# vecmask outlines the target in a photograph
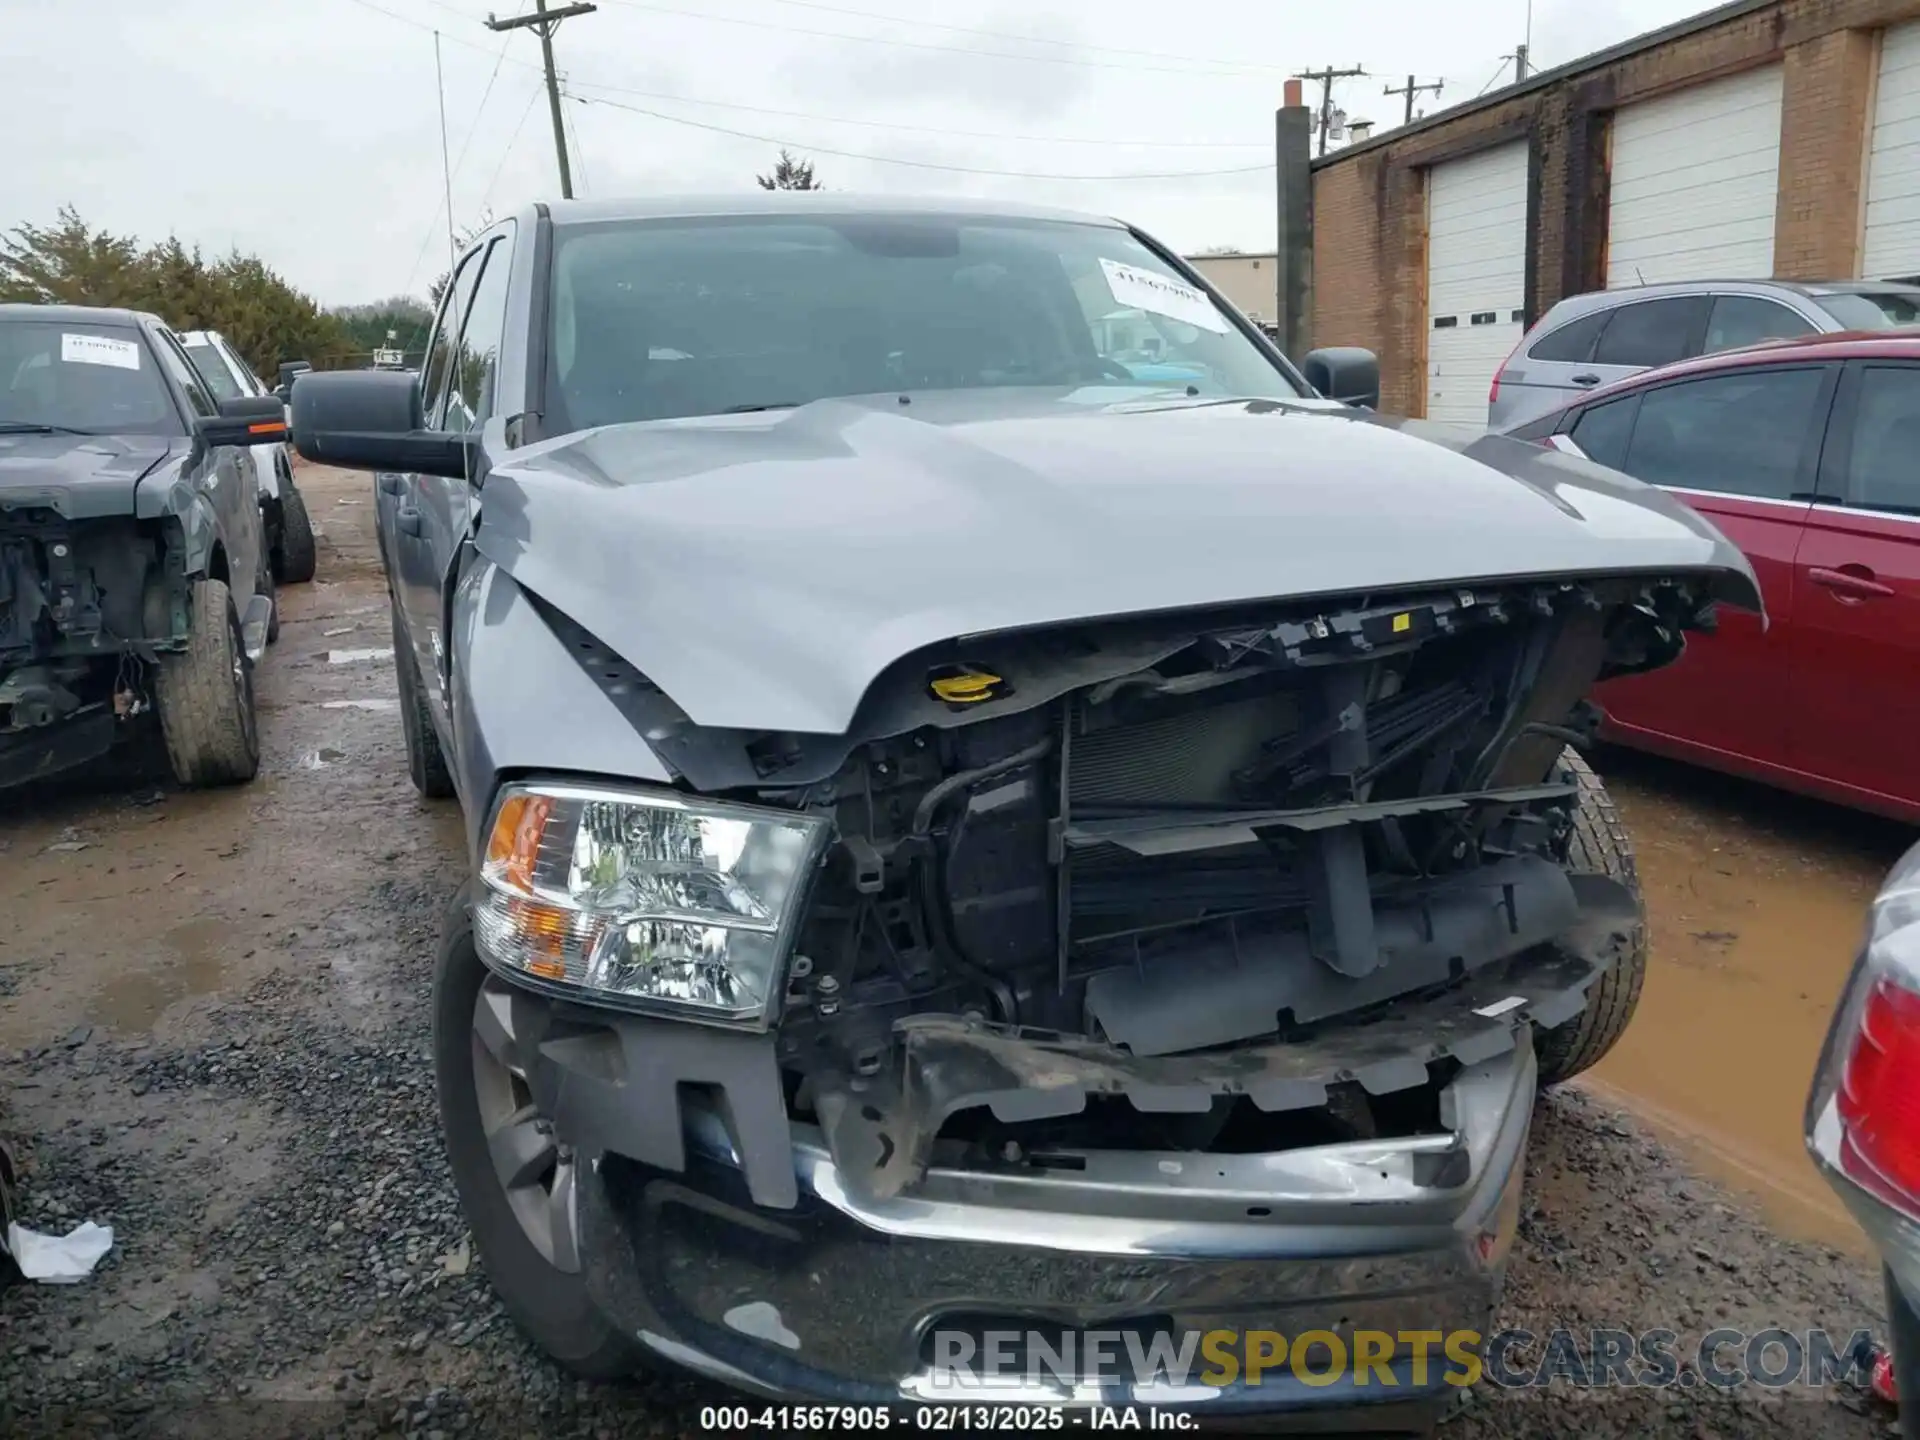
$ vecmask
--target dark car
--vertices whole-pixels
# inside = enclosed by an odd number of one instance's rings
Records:
[[[1384,418],[1325,397],[1164,246],[1113,220],[984,204],[759,196],[537,206],[488,230],[455,269],[421,375],[316,372],[293,389],[295,444],[310,459],[373,469],[412,778],[465,806],[474,873],[449,910],[436,981],[436,1066],[451,1166],[489,1276],[514,1316],[550,1354],[592,1376],[663,1358],[755,1392],[877,1405],[956,1397],[1161,1401],[1223,1412],[1313,1410],[1376,1398],[1380,1428],[1431,1418],[1456,1386],[1400,1348],[1394,1390],[1309,1385],[1198,1361],[1201,1331],[1446,1332],[1485,1329],[1515,1230],[1534,1093],[1604,1055],[1631,1017],[1646,962],[1644,917],[1619,821],[1574,751],[1594,679],[1669,663],[1710,602],[1758,603],[1747,564],[1704,520],[1656,491],[1530,444]],[[1175,382],[1140,377],[1098,343],[1116,309],[1148,316]],[[1317,351],[1307,367],[1347,400],[1376,393],[1371,356]],[[1165,1338],[1177,1375],[1128,1369],[1117,1331]]]
[[[275,628],[272,585],[249,445],[285,438],[285,413],[272,398],[214,401],[173,333],[154,316],[120,309],[0,304],[0,786],[35,779],[94,758],[156,713],[174,775],[182,784],[205,785],[249,781],[259,765],[251,668]]]
[[[1920,555],[1920,334],[1904,332],[1811,337],[1752,347],[1646,373],[1515,431],[1519,437],[1572,445],[1587,457],[1668,490],[1707,517],[1746,552],[1766,598],[1765,615],[1723,611],[1713,634],[1696,637],[1681,665],[1602,686],[1607,738],[1914,822],[1920,817]]]

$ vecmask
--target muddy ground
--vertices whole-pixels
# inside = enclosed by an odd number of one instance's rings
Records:
[[[394,701],[387,614],[365,479],[308,467],[301,477],[322,532],[319,582],[283,592],[284,631],[259,673],[265,755],[260,780],[234,792],[185,795],[117,774],[0,800],[0,1115],[26,1153],[23,1223],[58,1232],[86,1217],[114,1227],[115,1247],[94,1277],[75,1287],[18,1286],[0,1294],[0,1433],[352,1433],[603,1435],[695,1433],[700,1387],[672,1378],[607,1389],[578,1386],[533,1354],[500,1314],[468,1249],[439,1146],[427,1058],[428,970],[440,909],[462,871],[456,808],[418,802],[407,781]],[[1878,1274],[1799,1152],[1797,1122],[1809,1068],[1875,881],[1909,836],[1896,828],[1629,756],[1601,756],[1639,848],[1655,926],[1655,967],[1636,1028],[1593,1081],[1542,1102],[1536,1117],[1526,1210],[1501,1323],[1544,1335],[1558,1326],[1703,1331],[1880,1327]],[[1847,1388],[1723,1394],[1683,1382],[1660,1392],[1475,1389],[1447,1436],[1629,1435],[1882,1437],[1890,1419]]]

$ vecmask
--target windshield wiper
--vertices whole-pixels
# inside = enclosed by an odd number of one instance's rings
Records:
[[[779,409],[798,408],[799,402],[773,402],[769,403],[752,403],[729,406],[719,413],[726,414],[739,414],[763,412]]]
[[[47,434],[90,435],[94,432],[64,426],[35,422],[0,421],[0,434]]]

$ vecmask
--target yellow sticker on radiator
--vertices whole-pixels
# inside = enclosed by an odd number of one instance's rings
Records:
[[[1410,631],[1412,622],[1411,612],[1404,612],[1394,616],[1392,620],[1392,632],[1399,633]]]

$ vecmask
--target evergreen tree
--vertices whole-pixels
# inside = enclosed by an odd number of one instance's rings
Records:
[[[825,188],[817,182],[813,165],[810,161],[798,160],[783,148],[780,153],[772,175],[755,175],[760,188],[767,190],[820,190]]]
[[[318,365],[345,359],[356,349],[345,327],[258,258],[237,253],[210,264],[197,248],[189,250],[175,237],[143,247],[134,239],[90,228],[73,208],[64,206],[53,226],[22,224],[0,238],[0,301],[120,307],[152,312],[179,330],[218,329],[263,379],[273,377],[282,359],[305,358]]]

